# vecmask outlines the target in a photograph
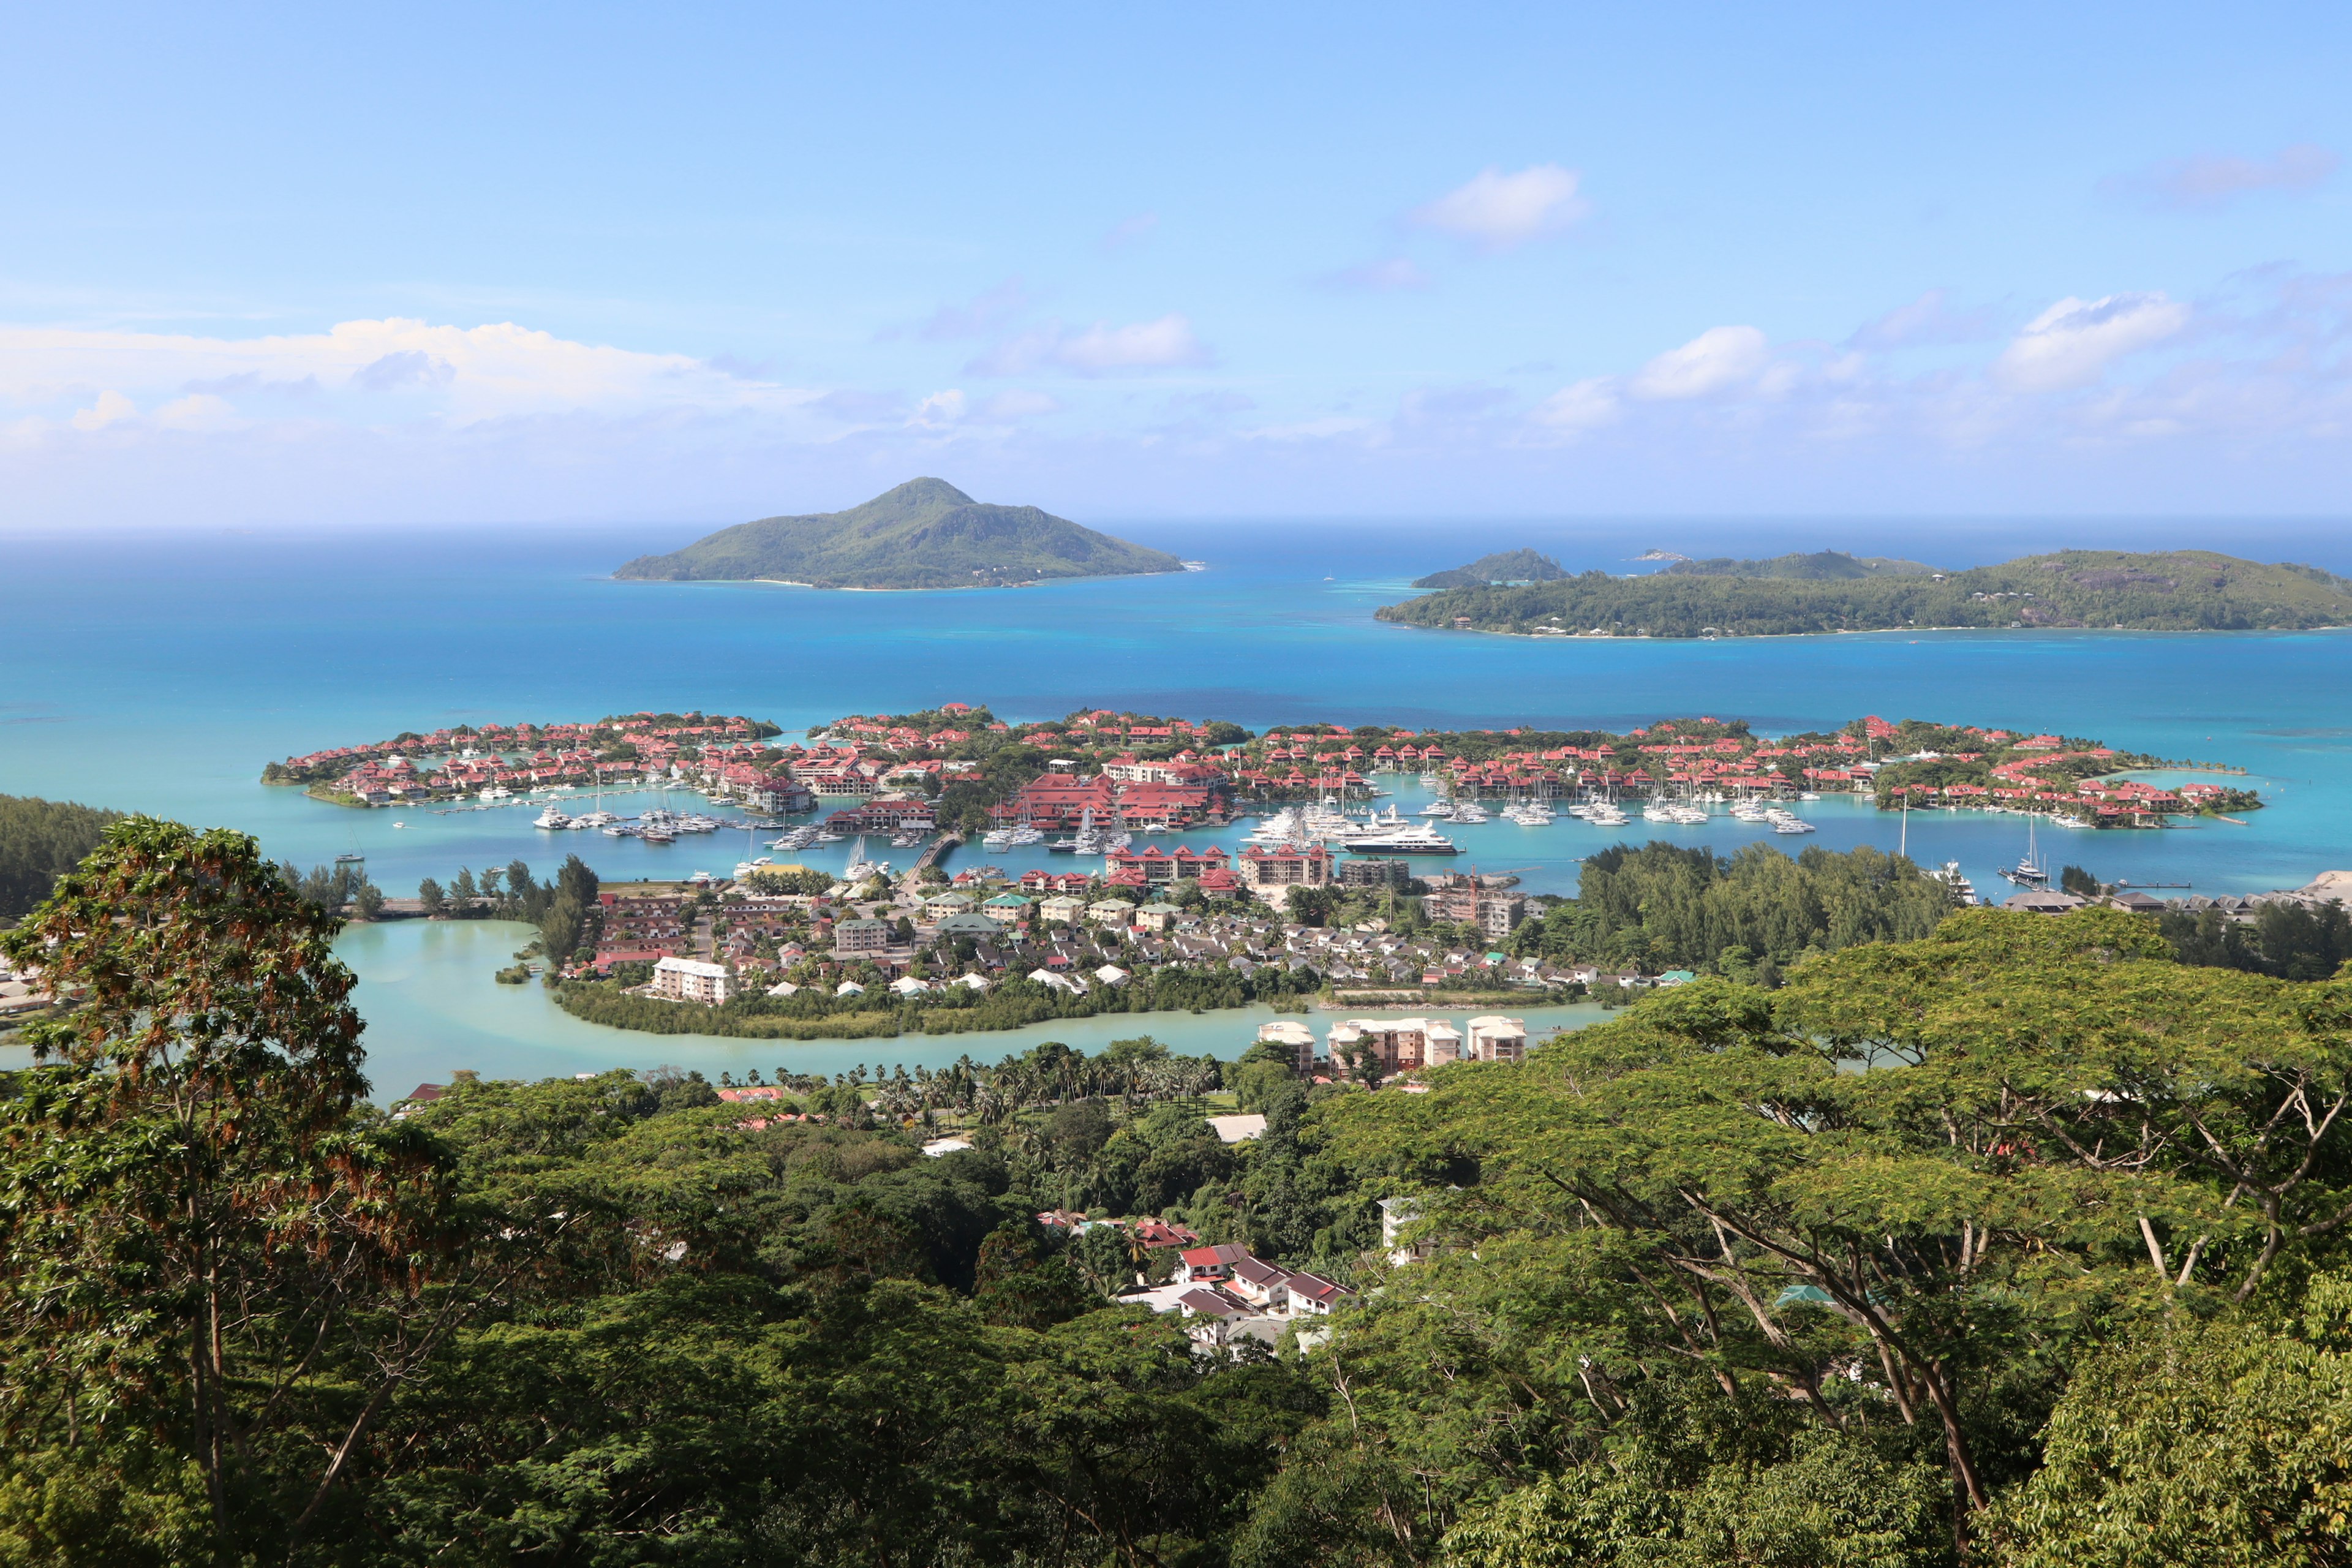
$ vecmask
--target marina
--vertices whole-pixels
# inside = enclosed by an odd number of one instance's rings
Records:
[[[331,545],[266,540],[154,543],[133,561],[38,543],[21,551],[22,613],[0,624],[0,656],[44,678],[1,713],[0,790],[46,794],[257,832],[269,856],[310,866],[360,853],[371,880],[395,896],[456,869],[527,859],[543,877],[575,851],[609,879],[684,880],[761,857],[837,874],[852,842],[820,826],[847,798],[784,818],[672,784],[665,809],[727,823],[725,831],[649,837],[530,826],[551,798],[566,816],[596,804],[593,788],[358,812],[253,784],[256,759],[294,753],[322,740],[532,714],[578,715],[673,706],[678,694],[805,731],[856,705],[899,710],[987,693],[1021,716],[1060,715],[1094,704],[1223,714],[1259,730],[1307,714],[1349,724],[1407,712],[1429,725],[1632,728],[1699,705],[1781,734],[1867,712],[2005,715],[2201,763],[2222,757],[2247,773],[2160,770],[2137,775],[2163,787],[2214,779],[2259,790],[2266,810],[2195,818],[2162,833],[2077,832],[2047,818],[2037,826],[2046,869],[2079,862],[2105,882],[2219,895],[2299,886],[2352,857],[2339,826],[2352,812],[2352,635],[2327,633],[2190,637],[2072,632],[1667,642],[1440,637],[1369,622],[1426,548],[1411,536],[1367,531],[1346,575],[1262,532],[1214,532],[1216,570],[978,595],[800,595],[792,601],[803,665],[784,689],[740,655],[778,637],[776,590],[721,585],[674,595],[629,592],[597,574],[620,543],[592,530],[554,542],[450,537],[425,569],[407,537],[360,535]],[[1513,876],[1528,895],[1574,893],[1582,858],[1611,843],[1905,851],[1925,868],[1952,864],[1980,892],[2020,859],[2029,825],[2005,811],[1954,805],[1887,813],[1854,795],[1803,790],[1776,804],[1814,829],[1787,836],[1732,801],[1690,801],[1699,819],[1649,821],[1639,801],[1547,799],[1551,823],[1531,826],[1508,795],[1456,800],[1447,778],[1419,768],[1370,774],[1383,795],[1349,806],[1428,826],[1457,852],[1398,859]],[[221,616],[224,603],[299,602],[300,584],[323,569],[363,586],[337,608],[352,637],[290,663],[280,649],[299,626]],[[632,674],[549,667],[503,612],[524,598],[546,601],[548,616],[607,626]],[[1101,863],[1052,845],[1072,830],[990,854],[977,840],[867,845],[893,863],[1063,872]],[[421,988],[473,986],[512,951],[428,942],[400,951]],[[123,628],[83,662],[61,667],[43,651],[71,640],[60,616],[97,595],[119,608]],[[1271,803],[1228,825],[1137,837],[1134,843],[1235,853],[1283,807]],[[641,822],[663,795],[606,780],[603,808]],[[415,649],[395,683],[357,648],[406,640]],[[635,1035],[607,1041],[614,1059],[642,1060],[663,1043]],[[373,1020],[382,973],[371,970],[358,1001]]]

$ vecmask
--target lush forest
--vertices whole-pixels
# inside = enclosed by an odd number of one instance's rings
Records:
[[[1669,574],[1822,580],[1847,580],[1888,576],[1930,576],[1938,574],[1936,567],[1899,558],[1857,557],[1843,552],[1826,551],[1759,559],[1717,558],[1675,560],[1661,570]]]
[[[1864,942],[1906,941],[1928,935],[1953,909],[1953,891],[1907,860],[1865,846],[1845,853],[1811,847],[1792,859],[1769,844],[1749,844],[1727,858],[1705,847],[1686,848],[1655,840],[1643,847],[1612,846],[1583,861],[1577,897],[1549,901],[1542,914],[1513,932],[1511,948],[1520,953],[1654,973],[1678,968],[1771,984],[1798,959]]]
[[[1531,549],[1525,548],[1491,553],[1464,566],[1433,574],[1415,580],[1412,585],[1418,588],[1437,589],[1505,583],[1539,583],[1561,580],[1570,575],[1555,559]]]
[[[1677,570],[1626,578],[1590,571],[1559,582],[1517,586],[1456,586],[1379,610],[1380,618],[1416,626],[1546,635],[1741,636],[1942,627],[2079,626],[2161,630],[2308,628],[2352,624],[2352,584],[2312,566],[2261,563],[2200,550],[2155,552],[2068,551],[1947,574],[1826,577],[1715,574]]]
[[[1091,530],[1034,508],[981,503],[940,479],[918,479],[842,512],[769,518],[721,530],[674,552],[635,559],[615,571],[618,578],[658,581],[772,579],[825,587],[927,589],[1002,585],[1053,578],[1181,572],[1180,558]]]
[[[394,1117],[366,1104],[362,1036],[328,913],[302,899],[243,837],[130,820],[5,942],[83,993],[78,1012],[35,1026],[47,1065],[12,1076],[0,1100],[0,1563],[1334,1565],[2119,1568],[2343,1563],[2352,1552],[2352,984],[2175,963],[2153,922],[2106,910],[2055,919],[1964,910],[1919,941],[1867,942],[1799,961],[1779,991],[1706,979],[1544,1045],[1528,1063],[1448,1066],[1419,1093],[1295,1082],[1277,1051],[1232,1069],[1269,1125],[1257,1143],[1221,1145],[1142,1041],[1095,1059],[1061,1050],[919,1085],[808,1085],[791,1121],[676,1071],[453,1088]],[[1145,1264],[1100,1228],[1074,1240],[1030,1217],[1051,1204],[1166,1214],[1355,1287],[1353,1300],[1278,1351],[1217,1352],[1107,1294]],[[923,1159],[924,1119],[951,1110],[971,1125],[970,1152]],[[1398,1251],[1381,1250],[1378,1200],[1420,1202]]]
[[[121,818],[121,814],[71,803],[0,795],[0,923],[18,918],[47,897],[56,878],[68,870],[97,846],[109,824]]]

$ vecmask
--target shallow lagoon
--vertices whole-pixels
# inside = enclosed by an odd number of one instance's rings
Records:
[[[2238,763],[2273,804],[2242,826],[2207,820],[2170,832],[2044,833],[2044,859],[2084,864],[2104,879],[2238,892],[2295,885],[2352,861],[2352,634],[1948,633],[1682,642],[1525,639],[1404,630],[1370,618],[1417,574],[1496,548],[1533,542],[1575,568],[1617,564],[1652,543],[1748,554],[1832,545],[1962,564],[2065,543],[2212,543],[2212,524],[2014,525],[2003,537],[1811,522],[1715,528],[1649,521],[1631,525],[1137,525],[1119,531],[1212,563],[1207,572],[990,593],[828,595],[753,585],[614,584],[612,563],[705,531],[643,529],[15,542],[0,601],[0,791],[71,798],[257,832],[268,853],[308,866],[356,848],[388,891],[522,856],[543,876],[572,851],[613,879],[727,872],[744,854],[741,836],[653,845],[531,829],[530,810],[439,815],[342,810],[255,781],[271,757],[465,721],[573,718],[704,704],[802,726],[841,715],[984,700],[1012,718],[1048,718],[1096,704],[1265,725],[1317,720],[1471,727],[1625,727],[1693,711],[1745,718],[1768,733],[1833,725],[1866,712],[2052,729],[2168,757]],[[684,1058],[683,1039],[607,1032],[488,978],[516,943],[480,926],[409,925],[349,932],[381,1087],[394,1093],[469,1063],[498,1073],[550,1073]],[[1802,808],[1820,832],[1786,838],[1724,820],[1692,829],[1636,822],[1611,836],[1568,818],[1541,830],[1499,822],[1458,831],[1464,866],[1519,874],[1529,891],[1572,891],[1579,860],[1608,841],[1898,847],[1926,864],[1953,858],[1988,893],[2025,847],[2022,818],[1967,812],[1895,816],[1835,797]],[[772,1067],[781,1049],[810,1064],[1001,1055],[1033,1042],[1012,1035],[803,1046],[719,1041],[698,1047],[718,1068]],[[1190,1049],[1242,1049],[1256,1017],[1213,1015],[1150,1027]],[[2352,547],[2352,531],[2267,540],[2232,525],[2229,548],[2271,559]],[[1408,814],[1425,797],[1410,779],[1387,781]],[[1073,867],[1073,858],[1034,854],[1002,864]],[[833,865],[847,845],[791,858]]]
[[[420,1082],[446,1080],[453,1068],[472,1068],[489,1078],[530,1079],[668,1063],[701,1071],[715,1083],[722,1070],[740,1077],[750,1069],[832,1074],[863,1064],[943,1067],[964,1056],[991,1063],[1053,1038],[1092,1053],[1111,1040],[1149,1035],[1183,1054],[1237,1058],[1254,1043],[1260,1024],[1277,1017],[1304,1018],[1320,1037],[1338,1017],[1381,1009],[1302,1015],[1262,1007],[1201,1013],[1121,1014],[1066,1020],[1010,1031],[843,1041],[772,1041],[703,1036],[646,1035],[585,1023],[561,1010],[540,984],[501,985],[491,977],[533,933],[527,925],[492,921],[403,921],[352,929],[338,942],[338,952],[360,977],[371,1075],[378,1100],[404,1094]],[[1581,1026],[1607,1016],[1597,1003],[1563,1006],[1430,1010],[1426,1016],[1449,1017],[1458,1027],[1476,1012],[1507,1011],[1536,1033]]]

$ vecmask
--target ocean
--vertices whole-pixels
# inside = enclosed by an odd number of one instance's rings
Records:
[[[0,788],[253,831],[269,854],[307,866],[357,851],[386,891],[522,857],[543,874],[577,851],[608,879],[728,872],[745,851],[741,836],[662,846],[531,829],[531,812],[352,811],[257,784],[263,763],[296,752],[462,721],[578,719],[646,709],[742,711],[797,730],[850,712],[902,711],[960,699],[1024,720],[1098,706],[1247,724],[1392,721],[1418,727],[1627,727],[1680,714],[1743,718],[1768,733],[1834,725],[1868,712],[2093,735],[2122,749],[2242,765],[2272,805],[2242,826],[2208,821],[2173,831],[2045,834],[2043,858],[2116,880],[2240,892],[2295,886],[2352,861],[2352,633],[2199,634],[1992,631],[1684,642],[1523,639],[1391,627],[1371,618],[1416,576],[1499,548],[1533,543],[1573,569],[1616,569],[1648,548],[1748,555],[1829,547],[1968,565],[2058,546],[2200,546],[2352,572],[2352,532],[2337,527],[2177,521],[1928,523],[1833,521],[1346,523],[1342,521],[1129,523],[1114,531],[1209,563],[1197,574],[945,594],[826,593],[767,585],[619,584],[605,575],[622,559],[690,541],[701,528],[662,526],[12,538],[0,610]],[[735,1061],[741,1043],[623,1035],[572,1021],[539,998],[484,989],[515,928],[446,939],[383,929],[348,933],[380,1089],[394,1093],[457,1068],[532,1076],[625,1063]],[[1806,808],[1820,832],[1779,847],[1906,846],[1923,864],[1953,859],[1986,890],[2026,847],[2022,820],[1972,813],[1885,814],[1834,798]],[[1578,863],[1609,838],[1567,816],[1553,826],[1450,829],[1478,869],[1517,874],[1529,891],[1573,891]],[[804,1061],[992,1059],[1024,1040],[984,1036],[781,1047]],[[1638,820],[1616,837],[1736,847],[1755,831],[1729,823],[1665,829]],[[1150,1031],[1237,1055],[1255,1022],[1214,1016]],[[1408,777],[1393,799],[1408,815],[1423,797]],[[845,846],[790,857],[827,866]],[[1006,856],[1013,868],[1068,858]]]

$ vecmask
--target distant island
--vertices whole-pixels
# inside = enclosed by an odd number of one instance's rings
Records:
[[[1944,628],[2084,627],[2140,630],[2284,630],[2352,626],[2352,581],[2302,564],[2257,563],[2205,551],[2144,552],[2063,551],[1969,570],[1945,571],[1907,562],[1825,552],[1759,561],[1677,561],[1654,574],[1622,578],[1595,571],[1530,585],[1456,585],[1377,611],[1382,620],[1427,627],[1557,637],[1618,636],[1686,637]]]
[[[1857,557],[1842,552],[1825,551],[1809,553],[1792,553],[1759,560],[1722,558],[1697,560],[1677,556],[1663,570],[1667,574],[1705,576],[1769,578],[1816,581],[1851,580],[1891,576],[1932,576],[1939,574],[1937,567],[1899,558]]]
[[[1524,549],[1489,554],[1463,567],[1437,573],[1413,581],[1412,587],[1427,589],[1440,589],[1526,583],[1560,582],[1570,575],[1556,561],[1533,550]]]
[[[669,554],[643,556],[618,568],[615,578],[637,581],[775,581],[818,588],[899,590],[1015,586],[1054,579],[1173,573],[1185,569],[1179,557],[1113,537],[1032,508],[982,503],[939,479],[921,477],[844,512],[767,518],[724,529]]]

